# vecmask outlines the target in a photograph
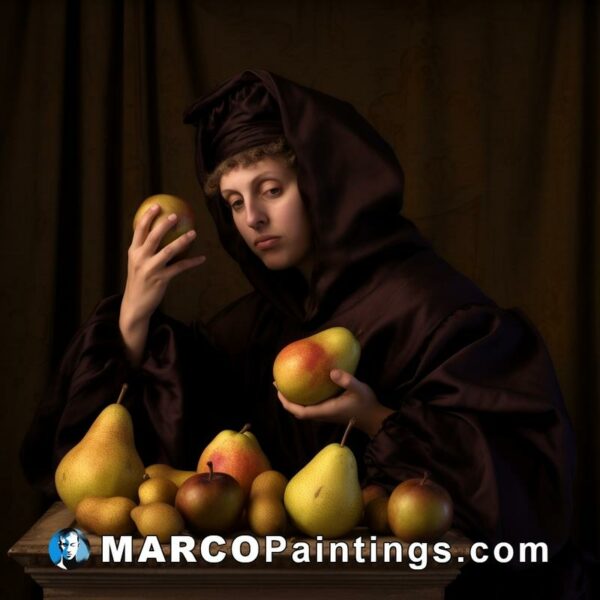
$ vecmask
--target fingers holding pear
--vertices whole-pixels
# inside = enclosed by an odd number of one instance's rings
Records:
[[[163,248],[184,234],[194,229],[195,219],[194,213],[190,205],[179,197],[168,194],[156,194],[145,199],[138,208],[133,220],[134,233],[139,222],[141,227],[140,240],[151,248],[153,255],[156,250]],[[146,214],[150,208],[153,213]],[[143,220],[147,214],[148,220]],[[142,238],[143,233],[147,234]]]
[[[306,406],[321,402],[339,392],[341,387],[331,379],[331,369],[341,369],[353,375],[360,359],[360,344],[353,334],[345,327],[333,327],[292,343],[283,348],[276,357],[273,367],[273,375],[278,389],[288,401]]]

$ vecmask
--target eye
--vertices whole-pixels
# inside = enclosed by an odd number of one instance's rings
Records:
[[[238,198],[231,203],[230,206],[232,210],[237,212],[238,211],[243,207],[243,200]]]
[[[280,195],[281,193],[281,188],[277,187],[271,187],[273,188],[268,188],[265,192],[265,194],[269,197],[276,197]]]

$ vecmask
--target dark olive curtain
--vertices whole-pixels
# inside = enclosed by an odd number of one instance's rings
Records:
[[[406,213],[432,241],[441,255],[471,277],[502,306],[523,308],[547,341],[577,434],[579,458],[574,529],[577,541],[591,552],[600,553],[600,461],[598,389],[600,215],[598,210],[600,167],[598,139],[600,133],[598,9],[597,2],[530,0],[433,2],[426,1],[210,0],[18,0],[0,2],[0,118],[2,378],[2,550],[16,541],[40,513],[41,501],[24,480],[17,457],[20,441],[74,331],[102,297],[123,289],[132,216],[141,199],[154,192],[171,192],[197,203],[200,218],[197,248],[209,256],[206,264],[173,283],[163,308],[179,319],[207,318],[249,287],[222,249],[200,195],[193,168],[193,130],[182,125],[182,110],[195,98],[244,67],[265,68],[352,102],[394,146],[406,173]],[[34,588],[3,552],[0,597],[28,597]]]

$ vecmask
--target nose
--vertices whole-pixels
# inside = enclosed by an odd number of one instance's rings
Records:
[[[265,225],[268,221],[268,215],[260,203],[253,200],[251,200],[247,203],[246,210],[246,222],[248,227],[255,229],[259,229]]]

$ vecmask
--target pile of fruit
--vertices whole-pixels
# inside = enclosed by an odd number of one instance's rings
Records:
[[[64,456],[55,473],[56,488],[65,505],[74,511],[78,524],[89,532],[101,535],[126,535],[138,531],[142,536],[155,535],[162,543],[186,530],[198,535],[251,530],[257,535],[288,535],[297,531],[310,536],[342,537],[363,521],[374,534],[393,534],[405,541],[431,541],[442,536],[452,523],[452,502],[446,491],[426,478],[407,480],[396,487],[388,498],[385,488],[372,484],[361,490],[354,453],[344,444],[353,421],[348,426],[341,442],[327,445],[288,482],[284,475],[272,469],[258,442],[247,425],[239,432],[225,430],[218,434],[200,455],[197,471],[180,471],[162,463],[144,467],[135,447],[132,420],[126,408],[117,401],[102,411],[81,441]]]
[[[55,473],[56,490],[66,506],[74,512],[80,527],[99,535],[126,535],[138,531],[142,536],[155,535],[163,542],[186,529],[195,534],[226,533],[249,529],[258,535],[285,535],[298,531],[306,535],[333,538],[344,536],[363,521],[374,534],[393,534],[405,541],[432,541],[442,536],[452,523],[453,505],[447,492],[426,477],[404,481],[395,488],[389,497],[383,487],[372,484],[361,490],[355,457],[345,442],[353,420],[349,424],[341,442],[327,445],[288,482],[284,475],[274,470],[248,425],[238,432],[227,430],[218,434],[200,455],[196,471],[180,471],[162,463],[144,467],[135,447],[131,416],[121,402],[126,389],[125,385],[117,402],[106,407],[98,416],[82,440],[65,455]],[[353,374],[360,358],[360,344],[348,329],[333,327],[286,346],[275,359],[273,373],[277,387],[289,401],[306,406],[326,400],[341,389],[330,380],[331,369],[342,369]],[[164,213],[178,209],[184,212],[185,228],[192,217],[181,208],[186,203],[172,196],[160,195],[147,199],[138,212],[137,219],[151,203],[167,204]]]

